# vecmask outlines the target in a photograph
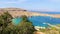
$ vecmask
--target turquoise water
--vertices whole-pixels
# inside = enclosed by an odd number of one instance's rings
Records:
[[[18,17],[13,19],[12,20],[13,24],[18,25],[22,20],[22,18]]]
[[[60,18],[54,18],[47,16],[31,16],[33,17],[28,17],[28,20],[32,22],[34,26],[43,26],[44,27],[48,25],[43,23],[49,23],[54,25],[59,24],[60,24]],[[12,19],[12,22],[16,24],[16,25],[20,23],[22,20],[22,18],[18,17],[20,18],[16,18]]]

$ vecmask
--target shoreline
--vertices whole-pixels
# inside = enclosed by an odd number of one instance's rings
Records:
[[[30,11],[32,12],[19,8],[0,8],[0,14],[4,14],[2,13],[7,11],[14,17],[25,15],[28,16],[49,16],[55,18],[60,18],[60,14],[47,14],[38,12],[34,12]]]

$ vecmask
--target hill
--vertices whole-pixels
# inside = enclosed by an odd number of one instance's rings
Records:
[[[20,15],[32,16],[48,16],[56,18],[60,18],[60,14],[47,14],[35,12],[31,12],[24,9],[18,8],[0,8],[0,14],[4,14],[2,13],[8,11],[13,17],[22,16]]]

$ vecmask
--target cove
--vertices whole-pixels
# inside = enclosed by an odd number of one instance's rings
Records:
[[[53,18],[49,16],[31,16],[33,17],[28,17],[28,20],[32,22],[34,26],[43,26],[41,27],[49,26],[46,24],[43,23],[49,23],[53,25],[60,24],[60,18]],[[22,20],[23,19],[19,17],[17,18],[12,19],[12,22],[16,25],[18,25]]]
[[[12,22],[14,25],[18,25],[22,20],[22,18],[18,17],[15,18],[14,19],[13,17]]]

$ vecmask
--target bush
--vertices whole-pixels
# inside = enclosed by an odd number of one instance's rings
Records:
[[[20,34],[33,34],[33,33],[35,30],[33,25],[32,22],[29,21],[25,15],[23,16],[22,17],[23,21],[21,22],[19,26],[20,28]]]

